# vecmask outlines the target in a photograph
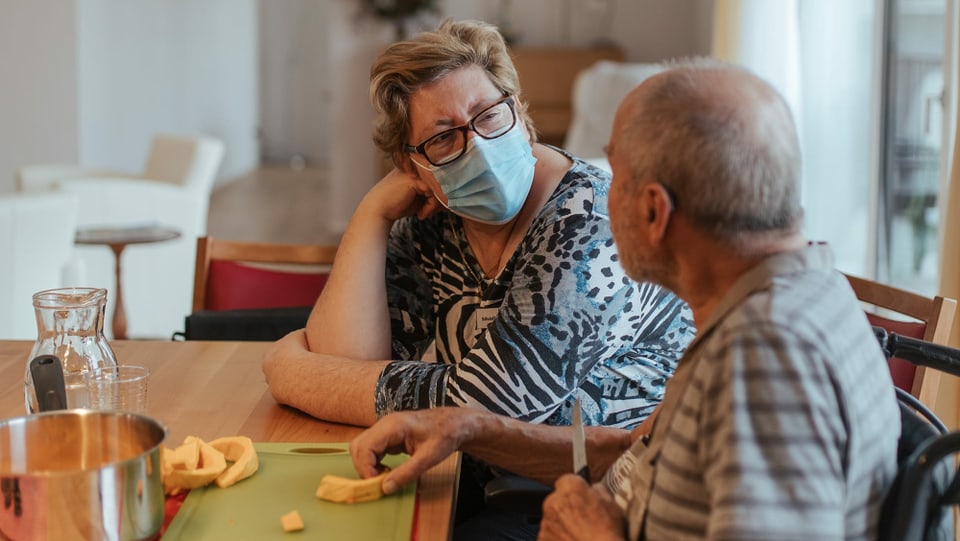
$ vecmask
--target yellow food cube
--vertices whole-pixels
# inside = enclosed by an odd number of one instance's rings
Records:
[[[297,510],[294,510],[281,516],[281,524],[284,532],[300,531],[304,529],[304,524]]]
[[[384,496],[382,489],[382,481],[388,472],[384,472],[379,475],[366,479],[350,479],[334,475],[325,475],[321,480],[316,493],[317,498],[337,503],[359,503],[377,500]]]

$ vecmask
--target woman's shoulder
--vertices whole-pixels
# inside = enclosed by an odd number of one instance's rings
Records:
[[[572,164],[566,172],[552,195],[541,210],[540,218],[548,221],[552,221],[575,215],[583,215],[587,217],[598,216],[604,219],[608,218],[608,209],[607,202],[611,178],[610,173],[570,154],[562,149],[551,147],[555,151],[559,152],[571,160]]]

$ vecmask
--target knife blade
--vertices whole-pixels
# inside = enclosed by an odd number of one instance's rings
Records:
[[[586,455],[585,440],[580,400],[579,398],[575,400],[574,406],[572,427],[573,431],[572,441],[573,445],[573,460],[574,472],[581,477],[590,484],[590,474]]]

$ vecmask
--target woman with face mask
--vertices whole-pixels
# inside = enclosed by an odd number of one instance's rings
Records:
[[[485,23],[445,21],[438,29],[392,45],[372,65],[370,95],[378,116],[374,130],[375,144],[391,158],[396,168],[373,187],[358,206],[344,234],[331,275],[305,329],[281,339],[266,356],[263,368],[275,399],[321,418],[365,426],[391,411],[446,406],[477,407],[535,423],[570,424],[574,399],[581,399],[585,423],[630,428],[644,420],[661,398],[664,384],[695,331],[689,309],[671,293],[654,285],[630,281],[619,265],[606,213],[610,175],[556,148],[538,144],[506,46],[496,28]]]

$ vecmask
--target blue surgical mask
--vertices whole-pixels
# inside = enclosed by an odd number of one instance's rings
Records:
[[[476,136],[469,139],[465,153],[455,162],[442,166],[432,166],[428,168],[434,175],[448,200],[445,206],[453,212],[465,218],[488,224],[502,224],[508,222],[517,215],[525,202],[532,185],[536,160],[533,156],[531,147],[518,124],[507,133],[495,139],[489,140]]]

